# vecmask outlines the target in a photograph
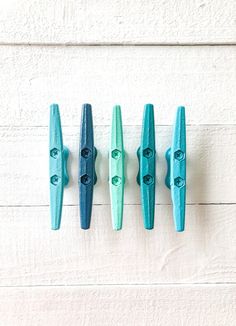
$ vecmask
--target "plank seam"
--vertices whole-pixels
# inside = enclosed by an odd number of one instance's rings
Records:
[[[234,128],[236,126],[236,122],[235,124],[230,123],[232,124],[224,123],[226,124],[186,124],[186,127],[198,127],[221,128],[230,127]],[[0,128],[5,128],[20,129],[39,128],[44,128],[42,129],[48,128],[48,125],[0,125]],[[79,128],[79,130],[81,126],[76,124],[70,125],[62,124],[63,128]],[[123,124],[123,128],[127,128],[132,127],[141,128],[142,125],[127,124]],[[160,127],[173,127],[173,124],[159,124],[154,126],[157,128]],[[101,127],[110,127],[110,124],[94,124],[94,128]]]
[[[153,42],[141,43],[129,42],[121,43],[111,42],[105,43],[107,42],[101,43],[73,43],[67,42],[69,43],[56,43],[58,42],[52,43],[22,42],[17,43],[0,42],[0,46],[23,46],[30,47],[28,46],[43,47],[96,47],[110,47],[108,46],[115,47],[127,47],[131,46],[144,47],[150,47],[148,46],[157,47],[191,47],[200,46],[204,47],[209,46],[236,46],[236,42],[213,42],[215,43],[200,42],[190,43],[192,42],[186,43],[163,43]]]
[[[114,283],[106,284],[107,283],[101,284],[88,284],[90,283],[82,284],[73,284],[69,285],[65,284],[61,284],[51,285],[53,284],[45,285],[41,284],[29,285],[0,285],[0,289],[5,288],[61,288],[63,287],[68,288],[72,288],[79,287],[77,288],[92,287],[202,287],[213,287],[220,286],[218,287],[226,286],[230,287],[231,285],[236,286],[236,282],[222,282],[210,283],[204,282],[206,283],[139,283],[124,283],[118,284]]]
[[[236,203],[187,203],[186,206],[232,206],[236,205]],[[0,208],[30,208],[30,207],[34,208],[41,207],[49,207],[51,206],[46,204],[44,205],[40,205],[36,204],[38,205],[0,205]],[[93,204],[93,206],[98,207],[105,206],[109,206],[110,208],[110,204]],[[155,204],[155,206],[172,206],[171,202],[170,204],[166,203],[161,204],[159,203],[160,204]],[[70,204],[66,204],[62,206],[65,207],[78,207],[78,205]],[[137,206],[141,207],[141,204],[124,204],[124,206]]]

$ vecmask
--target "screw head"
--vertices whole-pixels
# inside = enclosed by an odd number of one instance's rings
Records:
[[[83,148],[81,151],[81,156],[86,159],[91,155],[91,150],[88,148]]]
[[[114,176],[112,179],[112,184],[115,186],[119,186],[121,183],[121,178],[118,176]]]
[[[53,175],[50,179],[51,184],[55,185],[54,186],[58,185],[60,181],[60,177],[57,175]]]
[[[143,182],[147,185],[151,185],[153,182],[153,177],[150,175],[145,175],[143,178]]]
[[[174,158],[179,161],[183,160],[185,157],[184,151],[183,153],[181,150],[177,150],[174,154]]]
[[[91,180],[91,177],[87,174],[85,174],[81,176],[81,183],[85,185],[86,185],[90,184]]]
[[[59,155],[59,150],[57,148],[53,148],[50,152],[50,156],[55,159],[57,159]]]
[[[185,180],[180,177],[178,177],[174,179],[174,183],[176,187],[180,188],[184,186],[185,186]]]
[[[151,158],[153,155],[153,150],[149,148],[147,148],[143,150],[143,156],[146,158]]]
[[[112,158],[117,160],[121,157],[121,153],[118,149],[114,149],[116,150],[113,150],[111,154]]]

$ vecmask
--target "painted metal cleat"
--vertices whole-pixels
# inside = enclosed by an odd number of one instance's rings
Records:
[[[91,104],[84,104],[82,107],[81,130],[80,137],[79,162],[79,196],[80,212],[80,216],[81,228],[85,230],[89,229],[90,227],[92,211],[93,195],[94,186],[97,182],[97,178],[95,170],[95,162],[97,154],[97,150],[94,146],[94,133],[93,129],[92,108]]]
[[[143,218],[144,228],[150,230],[154,228],[155,202],[155,195],[156,173],[156,159],[155,136],[155,127],[154,112],[154,108],[152,104],[146,104],[144,108],[143,123],[142,129],[141,144],[137,152],[139,163],[139,172],[137,177],[137,181],[140,186],[141,195],[141,199]]]
[[[109,155],[109,176],[110,194],[111,202],[112,220],[113,230],[122,230],[123,216],[124,194],[124,186],[125,182],[124,167],[125,156],[123,140],[123,130],[122,123],[121,106],[117,105],[113,107],[112,121],[111,134],[110,148]]]
[[[49,138],[49,173],[50,181],[49,179],[50,189],[50,200],[51,222],[51,226],[52,230],[59,230],[61,223],[62,209],[63,201],[64,187],[68,185],[69,181],[69,177],[67,171],[67,163],[69,155],[69,151],[67,147],[63,146],[63,141],[59,108],[58,104],[52,104],[50,107],[50,115]]]
[[[172,146],[167,150],[166,154],[167,166],[168,166],[166,179],[165,181],[166,185],[171,191],[171,195],[173,206],[173,215],[175,226],[176,232],[183,232],[185,228],[185,216],[186,194],[186,131],[185,112],[185,108],[182,106],[177,109],[176,119],[173,132],[172,142]]]

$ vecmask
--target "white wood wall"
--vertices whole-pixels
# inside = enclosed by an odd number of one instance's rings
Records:
[[[0,2],[0,268],[0,326],[212,326],[236,326],[236,89],[236,0],[141,0],[88,0],[9,0]],[[174,231],[170,195],[164,184],[166,169],[164,154],[170,143],[175,110],[178,105],[186,105],[188,154],[188,185],[186,223],[186,231],[180,235]],[[70,166],[71,183],[65,194],[61,231],[50,231],[48,184],[48,130],[49,106],[53,101],[60,104],[64,143],[71,149]],[[155,106],[156,136],[158,155],[155,229],[150,232],[143,229],[138,186],[136,184],[137,165],[136,152],[140,139],[143,105],[152,102]],[[97,163],[98,183],[95,190],[91,230],[85,232],[80,229],[78,204],[77,169],[81,105],[87,101],[93,105],[96,147],[100,150]],[[127,181],[125,192],[124,226],[121,232],[112,232],[108,183],[108,150],[111,109],[114,104],[122,104],[127,166]]]

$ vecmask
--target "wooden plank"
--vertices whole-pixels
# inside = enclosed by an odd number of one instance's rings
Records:
[[[236,153],[233,149],[236,145],[236,126],[188,126],[187,131],[187,153],[188,157],[187,192],[187,200],[188,204],[203,203],[235,203],[236,193]],[[0,144],[1,156],[5,159],[1,160],[0,177],[1,182],[0,193],[0,205],[49,205],[48,152],[48,128],[40,128],[32,127],[27,128],[17,127],[13,128],[1,127],[0,132]],[[125,204],[140,204],[140,189],[136,182],[136,178],[138,170],[138,162],[136,152],[140,142],[141,127],[133,126],[124,126],[124,139],[127,158],[125,197]],[[98,182],[95,187],[94,204],[110,204],[108,177],[108,155],[110,127],[97,126],[95,130],[95,144],[99,152],[96,164]],[[156,130],[157,152],[158,156],[157,165],[157,171],[156,204],[170,204],[170,193],[165,184],[166,167],[165,152],[171,143],[172,128],[167,126],[157,126]],[[78,205],[78,169],[79,127],[63,127],[64,142],[71,150],[71,157],[69,163],[69,171],[71,178],[69,188],[65,190],[64,205]]]
[[[125,206],[124,215],[124,226],[121,232],[112,231],[110,206],[94,206],[91,227],[87,232],[80,229],[79,214],[78,207],[63,207],[62,225],[60,231],[50,231],[49,207],[36,207],[0,208],[0,255],[1,259],[0,280],[0,286],[51,285],[122,284],[211,283],[236,282],[236,226],[235,221],[236,205],[200,205],[187,206],[186,219],[186,232],[179,234],[175,232],[173,223],[172,210],[171,206],[156,206],[155,230],[149,232],[143,228],[140,206]]]
[[[175,44],[186,43],[190,44],[201,43],[232,43],[236,41],[236,31],[234,15],[236,9],[234,0],[228,0],[222,6],[222,1],[218,0],[207,1],[193,1],[185,0],[174,2],[170,0],[162,1],[122,1],[116,0],[112,2],[108,0],[96,1],[45,1],[9,0],[0,4],[0,19],[1,23],[0,42],[5,43],[40,43],[83,44],[87,43],[100,44],[127,44],[131,43],[144,44],[148,43],[161,44]]]
[[[196,125],[203,124],[236,124],[236,94],[235,90],[236,78],[235,66],[236,52],[234,47],[19,47],[4,47],[0,48],[0,81],[1,85],[0,94],[0,126],[18,125],[25,126],[48,126],[48,106],[53,102],[57,102],[61,105],[62,121],[64,125],[79,125],[81,105],[87,102],[92,102],[94,111],[94,124],[99,125],[110,125],[111,107],[115,104],[121,104],[123,109],[123,121],[125,125],[141,125],[144,104],[150,102],[156,106],[156,120],[158,124],[171,125],[174,119],[176,107],[180,105],[185,105],[187,109],[187,123]],[[226,7],[229,2],[220,7]]]
[[[5,326],[19,325],[29,326],[33,325],[38,326],[42,325],[47,326],[55,325],[62,326],[66,325],[75,326],[79,325],[88,326],[102,326],[121,325],[150,326],[154,325],[165,326],[181,326],[185,325],[198,326],[210,326],[208,325],[220,326],[224,325],[231,326],[235,326],[236,312],[235,308],[236,302],[236,286],[181,286],[117,287],[56,287],[22,288],[0,288],[0,305],[1,323]]]

